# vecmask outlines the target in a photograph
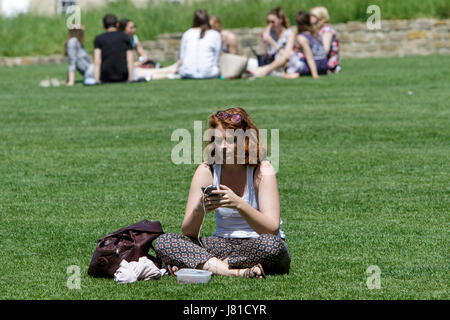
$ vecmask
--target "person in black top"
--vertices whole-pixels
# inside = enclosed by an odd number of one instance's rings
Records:
[[[131,82],[134,80],[133,69],[133,63],[134,59],[132,49],[130,37],[122,32],[117,30],[117,25],[118,21],[116,15],[108,14],[103,17],[103,22],[106,32],[96,37],[94,41],[94,53],[95,79],[97,83],[119,82],[123,82],[127,81]]]

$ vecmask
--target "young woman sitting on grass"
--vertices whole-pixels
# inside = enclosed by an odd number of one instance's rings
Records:
[[[222,38],[222,53],[238,54],[238,40],[236,36],[232,31],[228,30],[223,30],[222,27],[222,23],[220,19],[216,16],[211,16],[209,21],[212,29],[213,29],[219,32]]]
[[[325,51],[327,55],[328,61],[328,68],[330,72],[335,73],[340,72],[341,68],[339,60],[339,55],[340,43],[338,39],[337,33],[333,26],[328,23],[329,19],[328,11],[325,7],[321,6],[310,8],[311,23],[317,29],[319,34],[322,38]]]
[[[230,108],[208,116],[209,128],[215,132],[205,149],[211,155],[206,162],[199,165],[192,179],[182,226],[183,235],[171,233],[161,235],[155,242],[155,251],[173,274],[181,268],[193,268],[211,271],[217,275],[253,278],[264,278],[266,274],[285,274],[289,272],[290,256],[281,227],[279,195],[275,171],[270,162],[264,158],[263,152],[259,154],[259,136],[257,127],[243,108]],[[212,236],[199,238],[201,227],[206,214],[215,210],[217,230]],[[242,130],[250,135],[240,147],[245,147],[245,156],[237,156],[238,145],[235,138],[227,129]],[[202,187],[213,185],[215,189],[209,197],[203,194]],[[216,154],[210,150],[218,150]]]
[[[147,55],[137,35],[136,34],[136,26],[134,22],[128,19],[125,18],[119,21],[118,29],[126,34],[130,37],[131,41],[131,45],[132,49],[135,49],[137,53],[139,58],[139,62],[134,65],[137,66],[141,65],[141,62],[147,61],[148,59]]]
[[[296,38],[297,50],[290,58],[286,70],[285,78],[296,78],[302,75],[310,75],[314,78],[319,78],[319,74],[327,74],[328,70],[328,59],[320,36],[310,21],[310,14],[304,11],[300,11],[296,14],[295,19],[297,24],[298,34]]]
[[[221,53],[222,40],[220,33],[212,29],[209,22],[209,16],[205,10],[195,10],[192,27],[182,34],[180,49],[180,60],[169,67],[157,69],[149,69],[137,68],[137,72],[138,76],[148,79],[160,79],[181,77],[187,79],[204,79],[217,78],[220,72],[219,65],[219,57]]]
[[[86,85],[92,85],[96,83],[94,75],[94,65],[89,55],[83,46],[85,31],[84,25],[73,25],[69,30],[67,40],[64,47],[64,53],[68,58],[69,65],[68,68],[67,85],[72,86],[75,84],[75,71],[79,71],[84,77],[83,83]]]
[[[219,57],[221,53],[222,41],[220,33],[210,27],[209,16],[205,10],[195,10],[192,27],[183,34],[180,47],[180,64],[178,72],[182,78],[201,79],[215,78],[219,76]]]
[[[285,66],[293,52],[293,47],[295,39],[295,34],[289,27],[289,21],[281,7],[278,7],[268,12],[267,17],[267,22],[268,24],[261,36],[262,40],[260,51],[268,55],[273,57],[273,61],[265,65],[257,67],[256,69],[249,68],[248,70],[254,77],[263,77],[269,75],[275,70]]]

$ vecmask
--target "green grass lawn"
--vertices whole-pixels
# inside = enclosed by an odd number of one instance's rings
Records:
[[[0,68],[0,283],[0,299],[449,299],[449,220],[450,56],[421,57],[343,60],[343,73],[318,79],[302,78],[290,81],[276,78],[228,81],[213,80],[205,81],[164,80],[132,85],[122,84],[93,87],[73,87],[41,88],[38,83],[47,76],[65,77],[66,65]],[[270,276],[265,280],[215,277],[206,285],[178,285],[175,277],[120,286],[111,279],[93,279],[86,274],[97,239],[122,227],[144,219],[161,221],[165,232],[180,232],[190,182],[197,165],[176,165],[171,162],[171,150],[177,144],[169,139],[176,128],[185,128],[193,133],[193,121],[203,120],[218,107],[242,106],[248,110],[261,129],[280,129],[280,159],[278,177],[285,234],[292,258],[290,275]],[[368,290],[366,269],[373,264],[381,268],[381,289]],[[81,289],[69,290],[67,268],[77,264],[81,270]],[[215,229],[215,218],[208,215],[201,235],[211,234]]]

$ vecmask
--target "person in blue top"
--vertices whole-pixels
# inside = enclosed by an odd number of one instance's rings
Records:
[[[148,59],[147,54],[144,49],[136,33],[136,27],[135,23],[131,20],[124,18],[119,21],[118,30],[122,31],[123,32],[129,36],[131,40],[131,45],[132,49],[135,49],[138,56],[138,61],[140,61],[134,65],[138,66],[143,62],[147,61]]]
[[[286,71],[285,78],[296,78],[303,75],[310,75],[314,78],[319,78],[319,74],[326,75],[328,71],[328,59],[321,37],[311,23],[310,13],[304,11],[300,11],[296,14],[295,18],[297,25],[296,45],[297,45],[296,51],[290,58],[288,62]]]
[[[192,268],[210,271],[216,275],[251,278],[264,278],[266,274],[285,274],[289,272],[291,258],[285,240],[285,235],[281,228],[280,201],[275,170],[270,162],[266,158],[264,148],[260,149],[258,129],[244,108],[230,108],[211,114],[208,118],[210,138],[205,149],[206,161],[199,165],[192,179],[182,226],[183,235],[174,233],[163,234],[155,240],[155,251],[160,259],[169,267],[169,271],[174,274],[181,268]],[[201,227],[206,215],[215,210],[217,229],[211,237],[200,237]],[[235,140],[237,131],[245,134],[249,139],[239,139]],[[210,185],[214,189],[209,195],[201,189]],[[239,153],[241,146],[245,152]]]

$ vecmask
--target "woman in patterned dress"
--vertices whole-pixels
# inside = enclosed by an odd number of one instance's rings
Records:
[[[209,125],[209,133],[213,133],[205,149],[207,161],[199,165],[192,179],[182,226],[182,234],[170,233],[162,235],[155,240],[155,250],[159,258],[175,273],[181,268],[193,268],[211,271],[216,275],[253,278],[264,278],[266,274],[284,274],[289,272],[290,256],[281,226],[280,205],[277,182],[274,168],[264,155],[263,149],[259,149],[259,135],[257,127],[243,108],[230,108],[210,115],[208,119]],[[217,230],[211,237],[200,237],[201,227],[206,214],[215,210]],[[202,188],[211,184],[214,188],[210,197],[203,193]],[[246,133],[242,140],[232,134],[230,130],[234,133]],[[239,146],[244,147],[245,153],[239,153]]]
[[[328,67],[329,71],[333,73],[337,73],[341,71],[339,56],[340,43],[338,38],[337,33],[333,26],[328,23],[329,19],[328,11],[325,7],[321,6],[317,6],[310,9],[311,20],[311,24],[315,25],[316,28],[323,41],[323,45],[327,54],[328,60]]]

